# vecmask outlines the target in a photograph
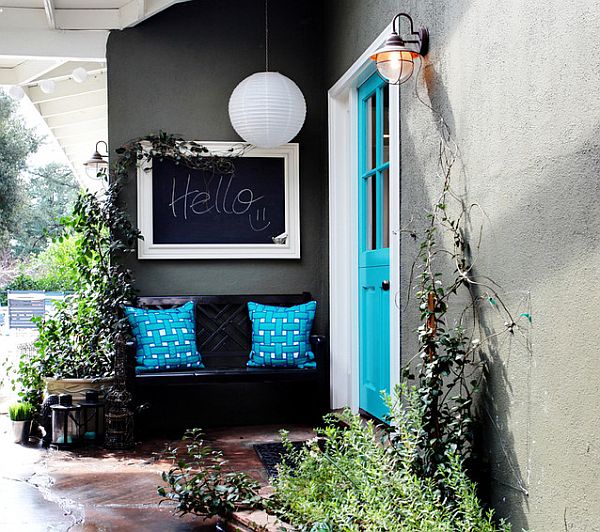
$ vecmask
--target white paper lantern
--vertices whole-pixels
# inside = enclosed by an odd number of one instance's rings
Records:
[[[81,67],[76,67],[72,72],[72,77],[74,81],[78,83],[82,83],[85,82],[88,76],[88,73],[85,68]]]
[[[46,94],[50,94],[54,92],[56,89],[56,83],[52,80],[44,80],[39,83],[39,87],[42,92]]]
[[[229,112],[231,123],[236,132],[247,142],[262,148],[272,148],[287,143],[295,137],[302,127],[306,114],[306,105],[302,92],[292,80],[276,72],[260,72],[252,75],[243,80],[234,90],[229,100]]]
[[[24,91],[22,87],[18,85],[13,85],[9,87],[8,91],[7,91],[9,96],[14,100],[21,100],[24,96],[25,95]]]

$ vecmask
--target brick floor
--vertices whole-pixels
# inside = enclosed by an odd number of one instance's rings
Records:
[[[155,488],[161,483],[160,472],[168,468],[169,462],[157,458],[153,453],[161,451],[168,442],[160,439],[142,442],[132,452],[110,452],[100,449],[87,449],[71,452],[42,449],[38,446],[23,446],[12,443],[10,421],[4,416],[0,416],[0,528],[3,532],[32,531],[140,531],[148,532],[214,530],[214,526],[194,517],[180,518],[173,516],[169,507],[165,505],[158,507],[159,498]],[[232,469],[247,472],[263,484],[267,482],[266,474],[252,446],[256,443],[278,441],[278,426],[217,429],[207,431],[207,437],[215,447],[222,450]],[[292,439],[309,439],[313,434],[308,427],[289,427]]]

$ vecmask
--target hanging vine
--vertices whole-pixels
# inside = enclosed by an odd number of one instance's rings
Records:
[[[415,86],[415,94],[418,100],[429,109],[440,124],[437,176],[441,184],[441,192],[427,216],[425,227],[420,235],[412,228],[401,229],[401,233],[407,233],[415,239],[420,239],[418,254],[411,272],[411,286],[416,273],[416,297],[418,301],[421,325],[417,328],[419,351],[404,368],[403,376],[415,381],[422,412],[422,430],[415,465],[421,473],[441,480],[440,473],[451,457],[457,455],[467,461],[472,457],[475,424],[478,414],[475,396],[481,389],[488,370],[484,350],[494,338],[506,334],[523,333],[523,325],[532,321],[528,311],[515,316],[501,298],[501,287],[491,279],[477,274],[475,268],[482,238],[481,230],[473,246],[467,237],[466,225],[473,210],[483,211],[477,203],[465,205],[464,200],[451,187],[455,165],[459,159],[459,150],[443,117],[420,97]],[[485,333],[482,326],[481,303],[492,306],[501,317],[503,325],[499,331]],[[465,291],[469,301],[466,305],[453,303],[453,298],[459,295],[459,290]]]

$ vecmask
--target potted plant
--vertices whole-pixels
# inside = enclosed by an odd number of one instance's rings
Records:
[[[15,443],[28,443],[31,428],[31,424],[35,410],[35,408],[31,403],[25,402],[18,402],[9,406],[8,411],[10,420],[12,421],[12,425]]]
[[[118,180],[111,183],[101,199],[89,192],[81,192],[70,216],[61,220],[64,229],[58,240],[69,239],[73,242],[70,269],[77,272],[74,281],[74,292],[56,304],[53,314],[38,319],[39,336],[33,351],[22,355],[17,366],[11,368],[13,389],[18,390],[21,399],[39,406],[43,395],[66,393],[72,395],[76,402],[83,399],[86,391],[95,390],[102,393],[109,387],[112,380],[115,339],[125,323],[121,318],[120,310],[123,304],[130,303],[134,294],[130,272],[117,258],[133,250],[138,233],[117,203],[120,185]]]

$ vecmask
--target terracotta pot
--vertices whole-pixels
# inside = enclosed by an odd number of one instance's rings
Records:
[[[73,404],[84,400],[86,391],[98,391],[101,399],[112,383],[112,378],[80,379],[66,379],[46,378],[46,387],[45,396],[52,394],[72,394]]]

